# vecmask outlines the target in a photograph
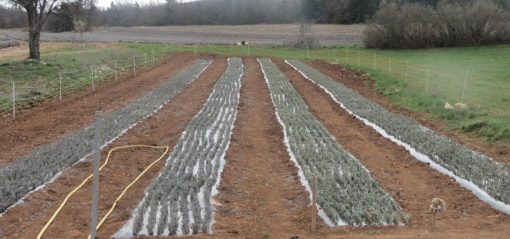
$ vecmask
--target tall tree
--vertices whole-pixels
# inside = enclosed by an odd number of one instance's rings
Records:
[[[26,11],[28,19],[29,35],[29,45],[30,51],[28,59],[31,59],[39,61],[40,59],[40,34],[42,27],[48,18],[52,13],[57,4],[58,0],[6,0],[12,4],[22,6]]]

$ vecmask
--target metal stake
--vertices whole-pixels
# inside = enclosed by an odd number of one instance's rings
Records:
[[[375,72],[376,68],[376,54],[374,54],[373,63],[373,69]]]
[[[468,69],[465,74],[465,78],[463,88],[461,99],[461,103],[464,103],[464,99],[466,87],[468,79],[469,71]]]
[[[316,228],[316,224],[317,206],[317,185],[316,176],[317,175],[313,174],[312,194],[312,232],[314,232],[315,234]]]
[[[12,104],[13,118],[15,118],[16,114],[15,100],[16,100],[15,86],[15,82],[13,80],[12,84],[13,82],[12,87],[13,85],[12,90]]]
[[[388,57],[389,61],[388,60],[389,64],[388,67],[389,73],[390,78],[391,76],[391,57]]]
[[[405,80],[406,84],[408,81],[408,71],[409,61],[406,61],[406,67]]]
[[[118,71],[117,66],[117,62],[115,59],[114,63],[115,71],[115,79],[117,82],[118,78]]]
[[[62,74],[63,73],[59,72],[59,101],[62,101]]]
[[[93,67],[91,66],[90,65],[91,73],[91,81],[93,90],[95,90],[94,75],[93,71]]]
[[[136,63],[135,56],[133,56],[133,69],[134,75],[136,78]]]
[[[94,147],[94,153],[93,176],[93,182],[92,199],[92,203],[90,227],[90,238],[95,239],[96,237],[96,230],[98,210],[99,188],[99,174],[100,152],[101,130],[102,127],[103,113],[102,111],[97,111],[96,114],[95,132]]]
[[[357,60],[357,65],[359,68],[360,64],[360,53],[358,49]]]
[[[347,48],[347,51],[345,59],[346,65],[348,63],[349,53],[349,48]]]
[[[427,94],[429,93],[429,89],[430,73],[430,65],[428,65],[427,81],[426,84],[426,92]]]
[[[154,65],[155,61],[155,52],[156,51],[152,50],[152,62]]]

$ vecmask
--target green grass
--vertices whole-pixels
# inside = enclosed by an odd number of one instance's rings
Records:
[[[157,56],[164,52],[198,52],[234,56],[270,56],[284,58],[307,59],[321,59],[338,62],[351,68],[370,73],[376,81],[376,88],[392,99],[395,104],[400,105],[413,112],[426,112],[431,119],[445,121],[450,129],[477,137],[481,137],[492,143],[510,144],[510,84],[510,45],[479,47],[408,50],[375,50],[358,47],[332,46],[322,46],[312,50],[289,48],[277,46],[187,45],[144,44],[126,43],[111,43],[111,49],[98,48],[94,46],[78,47],[65,47],[42,52],[44,65],[31,64],[24,61],[0,61],[0,103],[5,109],[9,109],[11,81],[15,80],[20,87],[35,88],[44,90],[30,90],[20,93],[28,99],[42,96],[45,89],[55,88],[57,72],[64,71],[65,84],[85,79],[84,85],[91,82],[86,80],[90,73],[90,65],[99,66],[106,66],[105,75],[115,59],[120,59],[119,66],[132,64],[132,56],[137,54],[137,62],[143,64],[145,51],[150,62],[153,49]],[[469,107],[465,109],[445,110],[444,105],[447,100],[453,106],[461,96],[459,88],[464,82],[464,73],[467,69],[471,73],[469,84],[473,85],[465,91]],[[427,71],[418,72],[417,80],[404,80],[405,67],[402,63],[408,61],[416,68],[431,65],[436,75],[432,74],[427,93],[425,82]],[[447,77],[451,80],[437,85],[437,74]],[[377,54],[377,67],[373,70],[372,61],[374,54]],[[357,51],[361,54],[359,68],[357,62]],[[386,62],[390,56],[393,63]],[[392,71],[387,70],[388,66],[392,66]],[[350,52],[347,59],[346,51]]]
[[[37,62],[25,60],[0,59],[0,105],[2,109],[9,109],[12,97],[12,81],[16,82],[16,102],[30,102],[39,99],[48,95],[56,95],[59,85],[59,72],[63,75],[62,86],[64,89],[91,84],[91,66],[94,73],[94,81],[98,81],[109,75],[114,73],[114,63],[116,59],[118,68],[126,67],[131,67],[133,63],[133,57],[135,55],[138,67],[145,65],[145,57],[144,53],[147,53],[147,60],[150,64],[152,60],[152,51],[154,50],[156,59],[162,55],[165,45],[149,44],[111,43],[101,45],[91,44],[83,47],[75,46],[67,46],[60,48],[45,49],[41,51],[41,62]]]
[[[362,51],[371,54],[376,53],[382,56],[389,57],[405,61],[409,61],[418,64],[431,65],[460,71],[464,71],[468,70],[472,72],[489,76],[489,77],[510,79],[510,73],[510,45],[501,45],[499,46],[465,47],[451,48],[440,48],[413,50],[376,50],[362,49]]]

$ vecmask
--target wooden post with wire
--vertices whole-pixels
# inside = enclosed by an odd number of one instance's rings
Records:
[[[15,83],[13,80],[12,85],[12,106],[13,118],[17,117],[16,116],[16,108],[15,104],[16,98]]]
[[[312,193],[312,222],[311,229],[314,234],[316,231],[316,225],[317,207],[317,183],[316,176],[317,175],[313,174]]]
[[[115,79],[117,82],[118,78],[118,71],[117,66],[117,62],[115,59],[114,63],[115,71]]]
[[[133,69],[134,75],[136,78],[136,60],[134,55],[133,57]]]
[[[93,68],[94,67],[90,66],[91,73],[91,77],[92,89],[95,90],[94,75]]]
[[[91,212],[90,231],[90,238],[95,239],[96,237],[96,230],[98,215],[98,210],[99,188],[99,174],[100,154],[100,150],[101,132],[103,117],[103,111],[97,111],[96,114],[95,130],[94,149],[93,179],[92,202]]]
[[[59,72],[59,101],[62,101],[62,74],[63,73]]]

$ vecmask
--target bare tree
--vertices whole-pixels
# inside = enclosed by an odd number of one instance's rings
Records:
[[[73,26],[74,30],[80,33],[80,46],[84,46],[83,43],[83,31],[84,33],[87,29],[88,28],[88,24],[85,17],[77,17],[73,19]]]
[[[26,11],[28,19],[29,33],[29,43],[30,53],[28,59],[31,59],[39,61],[40,59],[40,32],[42,27],[48,18],[52,13],[58,0],[2,0],[7,1],[15,5],[18,5],[24,8]]]

